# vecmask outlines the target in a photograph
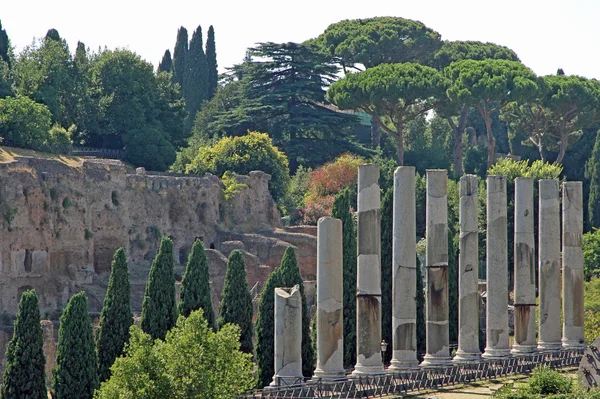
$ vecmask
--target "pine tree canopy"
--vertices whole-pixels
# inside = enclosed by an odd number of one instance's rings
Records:
[[[179,313],[187,318],[191,312],[198,309],[202,309],[204,316],[210,327],[214,329],[216,326],[211,297],[210,280],[209,267],[203,245],[202,241],[196,240],[192,247],[187,263],[185,272],[183,276],[180,295]]]

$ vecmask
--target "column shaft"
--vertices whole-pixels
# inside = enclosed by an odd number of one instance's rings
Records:
[[[275,288],[274,297],[275,295],[274,312],[275,333],[274,342],[275,374],[273,377],[273,381],[269,386],[289,385],[303,381],[302,366],[302,352],[301,348],[302,338],[302,303],[299,285],[296,285],[292,288]]]

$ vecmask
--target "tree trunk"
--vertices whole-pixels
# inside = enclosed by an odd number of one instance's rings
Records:
[[[462,176],[463,172],[462,164],[463,152],[463,148],[462,135],[465,129],[468,108],[465,106],[462,107],[461,113],[459,117],[458,125],[455,125],[449,117],[449,123],[453,129],[455,142],[454,145],[453,156],[455,176],[458,177]]]
[[[568,141],[568,136],[563,134],[564,135],[561,135],[560,147],[558,156],[554,163],[555,165],[561,164],[566,152],[567,145]]]
[[[403,132],[403,123],[399,123],[397,124],[396,125],[397,135],[395,136],[396,140],[397,147],[398,165],[403,167],[404,163],[404,153]]]
[[[380,145],[381,129],[379,125],[375,120],[374,118],[371,118],[371,144],[372,148],[377,149]]]
[[[483,117],[485,122],[488,141],[488,166],[487,164],[488,169],[493,165],[495,156],[495,138],[493,134],[492,127],[492,123],[491,116],[486,113]]]
[[[539,140],[539,143],[537,144],[538,150],[542,163],[545,163],[545,157],[543,149],[543,146],[541,142],[541,137]]]

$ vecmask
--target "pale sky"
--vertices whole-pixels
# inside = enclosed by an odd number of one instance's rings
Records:
[[[488,41],[507,46],[515,51],[523,62],[539,75],[554,74],[560,66],[566,73],[600,79],[600,0],[508,0],[500,1],[472,0],[386,0],[341,1],[315,0],[286,1],[266,0],[206,0],[202,1],[168,0],[159,1],[125,0],[82,1],[78,0],[0,0],[0,19],[10,38],[17,53],[35,37],[43,37],[49,28],[56,28],[74,52],[78,39],[94,50],[100,46],[129,48],[156,66],[167,48],[173,49],[178,27],[187,27],[190,37],[197,25],[202,25],[204,40],[209,26],[214,25],[219,69],[241,62],[247,48],[259,42],[300,42],[318,35],[330,24],[344,19],[365,18],[377,16],[394,16],[418,20],[441,34],[444,40],[471,40]]]

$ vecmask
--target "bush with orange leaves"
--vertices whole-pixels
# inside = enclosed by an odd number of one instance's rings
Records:
[[[331,214],[334,199],[337,194],[346,188],[356,184],[359,165],[365,163],[364,159],[351,154],[343,154],[331,162],[325,164],[312,172],[305,199],[305,207],[301,209],[303,224],[315,225],[320,217],[327,216]]]

